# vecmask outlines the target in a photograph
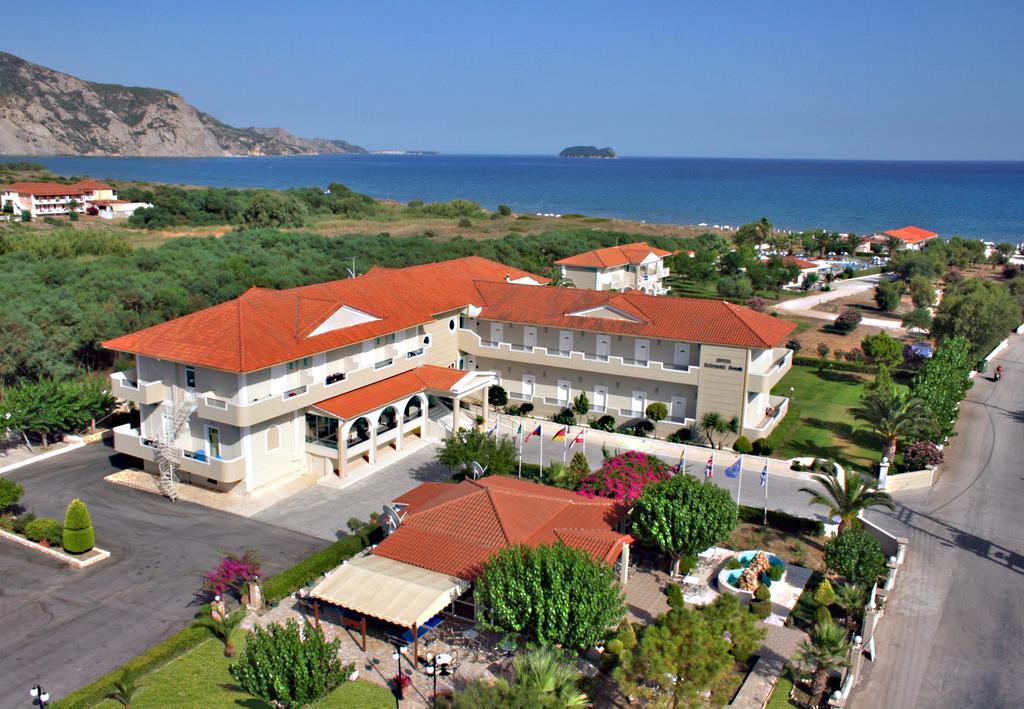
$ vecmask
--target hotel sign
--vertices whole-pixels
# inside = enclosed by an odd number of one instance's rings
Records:
[[[731,359],[719,357],[712,362],[711,361],[702,363],[701,367],[705,368],[736,372],[743,372],[743,367],[740,365],[734,365]]]

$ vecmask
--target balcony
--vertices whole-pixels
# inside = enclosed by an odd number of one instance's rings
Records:
[[[750,437],[760,437],[766,435],[772,431],[785,416],[788,410],[789,398],[778,396],[771,396],[769,399],[769,407],[763,412],[754,412],[761,414],[760,419],[756,425],[744,427],[743,435]]]
[[[232,457],[209,458],[204,451],[191,451],[178,447],[180,470],[222,483],[235,483],[245,478],[245,462],[243,457],[236,455],[237,451],[232,447],[224,447],[221,452]],[[138,429],[131,428],[129,423],[114,428],[114,446],[116,451],[147,461],[156,462],[156,453],[155,442],[142,437]]]
[[[150,405],[162,402],[167,396],[166,388],[162,382],[149,382],[138,380],[135,368],[121,372],[115,372],[110,375],[111,383],[111,393],[116,398],[133,402],[140,405],[144,404]]]
[[[793,351],[787,348],[773,348],[773,355],[774,359],[772,363],[764,372],[758,373],[751,372],[749,376],[749,388],[754,391],[770,391],[783,377],[791,369]]]
[[[698,385],[699,366],[678,366],[656,361],[646,361],[614,356],[600,355],[573,350],[567,353],[556,349],[549,350],[538,346],[529,351],[523,351],[506,342],[492,343],[485,347],[479,335],[471,330],[463,328],[459,330],[459,348],[467,354],[535,365],[546,363],[554,367],[610,375],[648,379],[655,379],[669,383]]]

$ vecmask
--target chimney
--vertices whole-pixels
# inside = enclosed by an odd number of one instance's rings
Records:
[[[511,278],[510,274],[506,273],[505,276],[505,281],[506,283],[510,283],[511,282]]]

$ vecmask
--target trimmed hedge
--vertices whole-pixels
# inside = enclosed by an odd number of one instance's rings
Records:
[[[91,550],[95,545],[95,535],[90,515],[84,502],[76,498],[67,507],[63,530],[63,546],[66,551],[73,554],[80,554]]]
[[[822,536],[824,532],[824,525],[823,521],[804,518],[777,510],[767,510],[767,525],[780,531],[796,534],[808,534],[814,536]],[[765,517],[763,508],[740,505],[738,515],[739,521],[754,524],[762,524]]]
[[[358,534],[346,537],[315,553],[288,569],[264,581],[262,588],[265,600],[269,603],[279,601],[342,563],[382,537],[382,529],[376,525]]]
[[[801,424],[800,420],[802,413],[802,408],[790,398],[786,414],[769,436],[765,439],[772,450],[776,451],[780,450],[783,446],[782,444],[790,438]]]
[[[793,356],[793,364],[796,365],[818,368],[830,369],[834,371],[840,371],[864,373],[877,373],[877,366],[865,363],[845,361],[840,361],[803,356]]]
[[[127,670],[140,675],[146,674],[191,650],[211,637],[209,630],[201,626],[189,626],[162,642],[148,649],[123,665],[104,675],[90,684],[55,702],[51,705],[57,709],[87,709],[103,702],[108,694],[115,690],[114,683],[121,678],[123,672]]]

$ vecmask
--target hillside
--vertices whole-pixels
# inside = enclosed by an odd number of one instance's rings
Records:
[[[366,153],[364,149],[341,140],[307,139],[297,137],[280,128],[235,128],[190,105],[180,95],[168,90],[89,82],[24,60],[8,53],[0,52],[0,154],[25,155],[94,155],[161,156],[282,155],[321,153]]]

